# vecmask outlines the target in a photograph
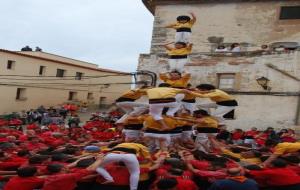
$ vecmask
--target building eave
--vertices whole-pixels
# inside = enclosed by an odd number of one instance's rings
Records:
[[[99,68],[95,68],[84,66],[78,65],[71,63],[57,60],[41,57],[36,56],[32,55],[25,54],[18,52],[2,49],[0,49],[0,52],[11,54],[19,56],[31,58],[35,59],[39,59],[40,60],[52,62],[64,65],[76,67],[91,70],[101,72],[113,73],[120,74],[128,75],[131,73],[118,71],[107,69]]]
[[[148,10],[154,15],[155,15],[155,9],[156,5],[161,4],[186,4],[191,3],[189,4],[202,3],[222,3],[239,2],[255,2],[272,1],[293,1],[300,1],[298,0],[142,0],[142,1]]]

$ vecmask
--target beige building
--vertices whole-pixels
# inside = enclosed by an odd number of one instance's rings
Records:
[[[106,106],[112,104],[119,95],[126,90],[130,89],[132,76],[128,73],[100,68],[97,65],[40,51],[10,51],[0,49],[0,97],[1,103],[0,110],[0,114],[9,113],[14,111],[27,110],[32,108],[36,108],[41,105],[47,106],[57,106],[67,102],[88,102],[90,107]]]
[[[229,0],[225,1],[207,0],[144,0],[145,6],[155,15],[152,42],[150,53],[140,55],[139,62],[139,69],[148,70],[158,73],[169,68],[166,52],[161,45],[166,42],[174,41],[175,30],[163,28],[164,26],[175,21],[177,16],[184,15],[194,12],[197,17],[197,22],[193,28],[192,41],[194,45],[186,70],[192,74],[192,86],[202,83],[210,83],[234,95],[240,106],[235,110],[234,119],[228,121],[228,126],[235,128],[249,128],[254,126],[264,128],[271,126],[276,128],[287,127],[292,127],[300,123],[300,53],[299,49],[300,37],[300,0],[262,0],[258,1],[242,0]],[[227,46],[233,43],[241,43],[242,53],[214,53],[215,48],[221,44]],[[285,51],[260,51],[260,46],[267,43],[271,48],[283,46],[291,50]],[[258,84],[257,79],[264,79],[268,79],[268,84],[264,87]]]

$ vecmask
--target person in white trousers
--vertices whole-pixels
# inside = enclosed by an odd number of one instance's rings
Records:
[[[168,53],[169,58],[168,60],[171,72],[175,70],[181,72],[179,73],[183,73],[184,71],[184,66],[187,64],[188,60],[188,55],[191,53],[193,44],[189,43],[189,44],[182,42],[176,42],[174,45],[174,47],[169,45],[173,43],[174,42],[169,43],[164,45]]]
[[[192,28],[195,23],[197,18],[196,17],[194,13],[190,13],[192,17],[186,15],[182,15],[177,17],[177,22],[169,25],[165,26],[165,28],[172,28],[176,30],[175,38],[175,42],[182,42],[189,43],[190,41],[191,36],[192,32]]]
[[[137,116],[141,114],[147,110],[148,108],[148,103],[142,102],[136,102],[136,100],[140,99],[144,94],[145,96],[145,91],[141,89],[137,89],[135,90],[130,90],[124,93],[121,97],[116,100],[116,106],[120,108],[121,110],[125,112],[125,114],[115,123],[123,123],[126,119],[127,117],[131,115],[133,116]]]
[[[136,155],[135,154],[125,153],[108,153],[103,159],[99,167],[96,169],[97,173],[101,175],[107,182],[107,183],[112,182],[119,179],[113,179],[111,175],[106,171],[105,166],[111,163],[119,162],[123,162],[127,168],[130,174],[130,190],[137,190],[138,186],[140,173],[140,169],[139,162]]]
[[[184,90],[182,89],[171,88],[171,85],[166,83],[162,83],[156,88],[148,89],[146,92],[148,96],[149,100],[149,114],[157,121],[162,125],[162,130],[168,129],[168,127],[164,121],[162,115],[164,108],[168,108],[168,110],[166,113],[167,116],[174,116],[175,113],[180,109],[181,105],[182,104],[177,102],[183,98],[183,96],[181,95],[177,95],[184,92]]]
[[[235,109],[238,105],[237,101],[231,96],[227,93],[221,90],[217,89],[213,85],[209,84],[201,84],[196,87],[198,91],[190,91],[188,90],[185,92],[195,96],[196,97],[204,98],[208,98],[214,103],[204,104],[199,104],[198,106],[202,109],[206,110],[212,108],[216,110],[212,111],[210,115],[218,119],[220,126],[222,123],[223,125],[225,120],[223,116]]]

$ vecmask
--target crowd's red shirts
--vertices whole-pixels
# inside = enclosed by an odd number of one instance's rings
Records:
[[[227,175],[225,171],[221,170],[213,171],[204,170],[200,170],[196,172],[195,175],[197,175],[201,177],[209,179],[210,178],[219,179],[223,179],[227,177]]]
[[[23,122],[21,120],[17,119],[11,119],[10,121],[9,119],[8,125],[13,126],[17,126],[22,125]]]
[[[235,132],[233,133],[232,134],[232,140],[239,140],[243,138],[244,134],[241,132]]]
[[[268,168],[270,169],[266,169],[258,171],[250,171],[250,175],[262,186],[286,186],[300,183],[300,176],[294,171],[288,168]]]
[[[211,164],[207,161],[194,160],[190,160],[189,163],[195,168],[201,170],[208,170]]]
[[[110,164],[106,166],[105,167],[105,168],[112,177],[114,179],[114,183],[113,184],[117,186],[125,186],[129,185],[129,181],[130,175],[128,170],[125,166],[121,166],[114,164]],[[96,181],[99,183],[101,183],[105,181],[103,177],[99,176]]]
[[[7,142],[7,138],[6,137],[2,137],[1,139],[0,137],[0,142]]]
[[[73,190],[75,189],[77,185],[77,181],[78,181],[85,176],[89,175],[90,173],[91,172],[86,170],[82,170],[75,173],[61,174],[56,174],[47,176],[47,177],[45,180],[44,187],[43,185],[43,190],[56,190],[60,189],[65,190]]]
[[[28,159],[26,158],[16,156],[12,155],[9,159],[0,163],[0,170],[10,170],[19,168],[20,166],[26,163]]]
[[[197,190],[198,188],[197,186],[192,180],[188,179],[183,179],[180,177],[176,177],[177,182],[178,182],[177,186],[177,190]]]
[[[300,177],[300,166],[294,165],[296,166],[288,166],[286,167],[292,170],[298,174]]]
[[[55,124],[51,124],[49,125],[48,126],[49,130],[53,132],[58,132],[60,128],[59,127],[59,126]]]
[[[8,121],[3,119],[0,119],[0,126],[7,126],[8,125]]]
[[[259,132],[257,131],[249,130],[251,131],[246,131],[244,135],[246,137],[252,137],[254,139],[255,136],[259,134]]]
[[[26,128],[28,130],[34,130],[38,128],[38,126],[34,123],[27,125]]]
[[[40,189],[42,186],[45,180],[37,177],[18,177],[18,176],[10,179],[6,185],[4,186],[4,190],[27,190]]]
[[[261,137],[255,138],[257,144],[261,146],[262,146],[266,143],[265,142],[269,135],[269,133],[264,133],[260,136]]]
[[[27,144],[27,148],[29,151],[38,150],[45,148],[47,148],[47,146],[45,144],[41,143],[36,143],[28,142]]]

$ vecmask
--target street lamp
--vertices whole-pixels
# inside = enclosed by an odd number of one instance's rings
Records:
[[[268,78],[264,77],[259,77],[261,78],[257,78],[256,80],[259,85],[265,90],[271,90],[271,87],[268,86],[268,84],[270,80]]]

